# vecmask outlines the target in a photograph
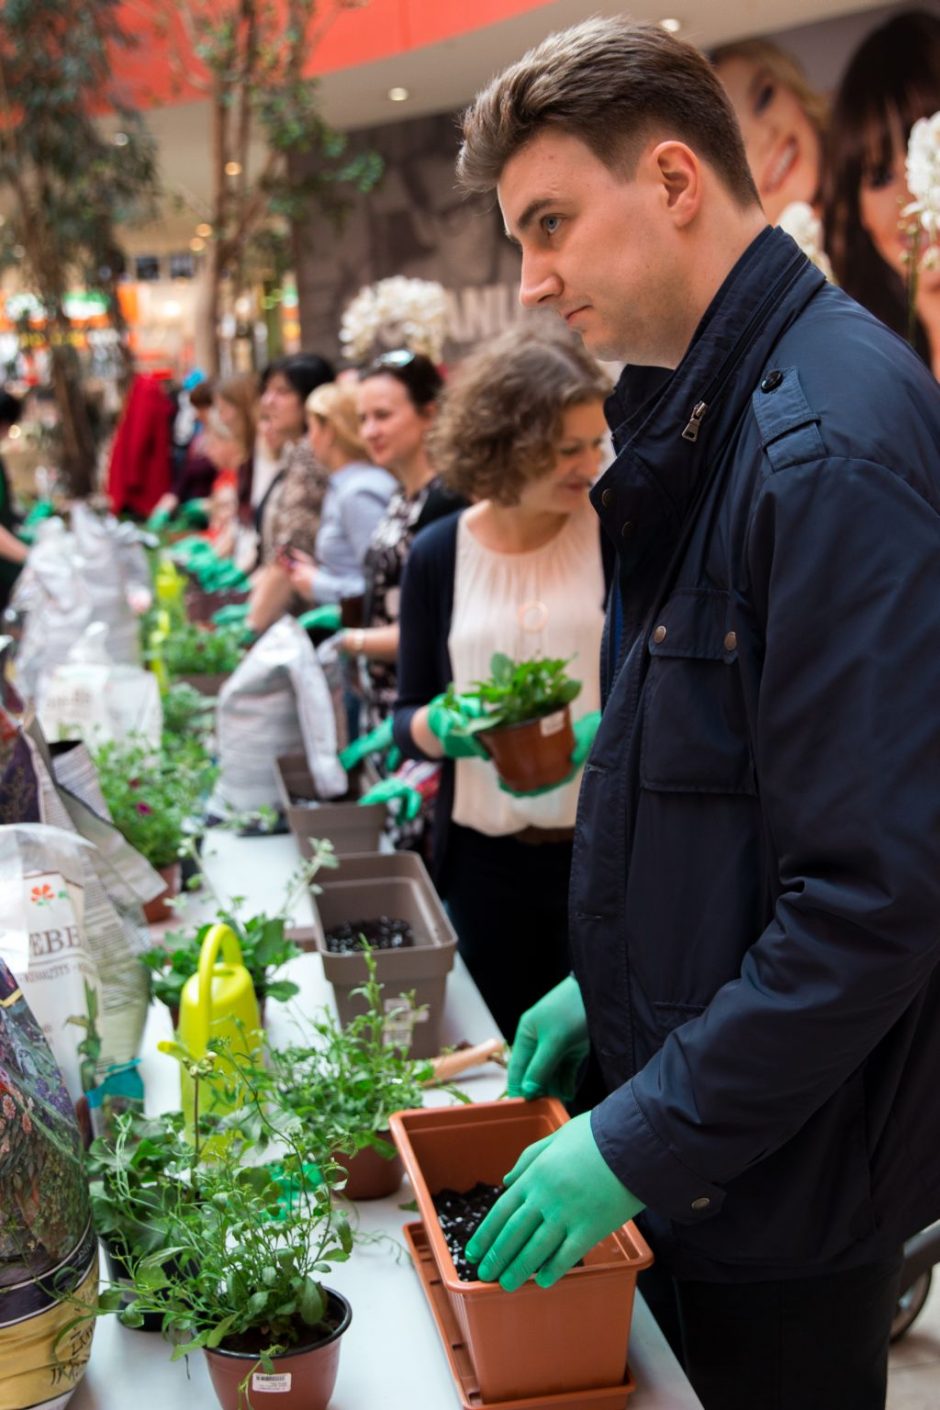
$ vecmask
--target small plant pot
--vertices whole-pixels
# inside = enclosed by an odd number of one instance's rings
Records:
[[[519,724],[478,732],[475,737],[490,755],[503,782],[518,793],[554,786],[562,782],[572,769],[571,757],[575,744],[569,707],[565,706],[562,710]]]
[[[210,698],[217,698],[223,686],[230,677],[230,673],[194,673],[179,675],[173,678],[174,683],[186,683],[203,695]]]
[[[156,869],[166,883],[164,891],[150,901],[143,903],[143,910],[145,918],[149,924],[157,924],[172,919],[174,912],[168,903],[180,893],[181,877],[180,862],[175,862]]]
[[[341,1152],[333,1152],[333,1160],[346,1171],[347,1177],[345,1188],[341,1193],[348,1199],[354,1201],[365,1201],[387,1197],[397,1191],[402,1181],[404,1172],[401,1158],[397,1154],[387,1159],[372,1147],[365,1147],[350,1157]],[[390,1140],[389,1131],[379,1132],[381,1139]]]
[[[349,771],[349,789],[344,798],[320,802],[304,755],[287,755],[276,759],[275,777],[281,808],[304,857],[312,856],[311,839],[331,841],[338,856],[377,851],[384,828],[387,812],[385,804],[360,805],[355,801],[378,781],[378,776],[368,763],[359,765]]]
[[[421,859],[414,853],[376,853],[343,858],[338,872],[320,873],[316,881],[321,890],[314,900],[315,923],[312,928],[294,929],[289,933],[302,948],[318,950],[322,954],[325,977],[332,985],[340,1021],[344,1027],[367,1007],[363,996],[354,992],[368,979],[365,957],[360,953],[332,954],[326,947],[325,933],[341,922],[374,920],[382,916],[394,916],[410,923],[415,943],[404,948],[374,951],[377,979],[384,987],[383,998],[392,1025],[399,995],[413,991],[415,1004],[420,1013],[413,1027],[408,1054],[417,1059],[439,1054],[447,975],[453,966],[457,938]]]
[[[531,1282],[509,1295],[498,1284],[459,1280],[437,1217],[432,1195],[445,1188],[466,1191],[479,1182],[497,1186],[527,1146],[557,1130],[568,1118],[563,1106],[552,1098],[529,1102],[515,1100],[393,1113],[390,1130],[414,1190],[436,1272],[470,1359],[483,1403],[602,1390],[627,1384],[627,1349],[637,1274],[652,1262],[652,1254],[633,1224],[625,1225],[596,1246],[550,1290]]]
[[[330,1334],[316,1342],[273,1358],[273,1374],[264,1372],[255,1353],[223,1349],[204,1349],[209,1375],[222,1410],[242,1410],[247,1401],[255,1410],[326,1410],[337,1379],[341,1337],[351,1324],[352,1312],[349,1303],[338,1293],[328,1290],[328,1305],[338,1324]],[[248,1375],[247,1398],[241,1396],[239,1388]]]

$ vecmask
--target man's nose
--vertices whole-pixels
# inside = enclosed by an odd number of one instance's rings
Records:
[[[519,301],[525,308],[534,308],[558,298],[562,289],[562,281],[547,262],[524,254],[522,262],[519,295]]]

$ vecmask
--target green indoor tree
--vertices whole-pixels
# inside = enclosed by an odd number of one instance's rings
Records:
[[[121,260],[116,232],[122,223],[145,211],[156,193],[154,146],[138,116],[122,102],[111,71],[112,58],[128,40],[117,23],[118,0],[4,0],[0,10],[0,189],[8,195],[10,212],[0,241],[0,262],[17,265],[43,305],[53,384],[61,423],[60,470],[71,494],[83,496],[93,488],[95,442],[83,394],[72,325],[64,307],[67,293],[76,283],[106,295],[112,323],[119,335],[125,376],[131,370],[130,353],[115,291]],[[119,119],[120,146],[106,132],[98,116],[108,108]]]

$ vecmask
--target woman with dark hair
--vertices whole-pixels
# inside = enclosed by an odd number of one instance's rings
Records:
[[[402,572],[415,535],[430,522],[461,507],[462,502],[442,487],[428,454],[427,441],[444,381],[430,358],[403,349],[382,354],[360,374],[357,395],[360,435],[374,463],[390,471],[400,483],[371,539],[364,561],[365,588],[362,627],[343,632],[339,649],[360,659],[360,684],[365,706],[365,724],[371,731],[390,715],[397,693],[395,666],[399,639],[398,617]]]
[[[836,279],[849,294],[902,336],[908,335],[907,260],[910,242],[901,229],[901,212],[910,199],[905,176],[906,149],[913,122],[940,109],[940,18],[925,11],[909,11],[899,14],[867,36],[847,66],[833,104],[826,169],[824,209],[825,241]],[[914,347],[940,378],[940,270],[921,265],[918,277]]]
[[[602,403],[610,384],[575,334],[540,322],[519,324],[466,360],[448,389],[430,442],[444,482],[471,501],[473,506],[421,535],[412,549],[403,585],[395,741],[406,757],[445,759],[434,815],[433,862],[435,877],[453,919],[462,956],[502,1031],[511,1040],[521,1013],[568,973],[567,894],[580,773],[573,763],[570,781],[540,796],[515,796],[501,789],[492,763],[453,743],[438,698],[452,680],[459,691],[490,675],[490,657],[498,650],[516,659],[565,658],[583,686],[571,713],[589,726],[600,706],[600,648],[606,590],[599,524],[587,496],[600,468],[607,435]]]
[[[312,555],[319,526],[320,511],[328,477],[324,468],[317,462],[306,435],[306,399],[317,386],[334,381],[334,370],[327,360],[313,353],[298,353],[270,364],[263,374],[259,416],[269,442],[281,447],[275,473],[257,507],[256,518],[260,540],[259,565],[252,586],[247,625],[257,633],[265,630],[299,602],[291,585],[288,556],[292,549]]]

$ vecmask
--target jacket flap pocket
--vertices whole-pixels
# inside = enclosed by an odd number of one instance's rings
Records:
[[[719,590],[698,592],[677,592],[662,608],[649,635],[648,650],[655,657],[730,661],[736,656],[737,640],[728,620],[729,605],[727,593]]]

